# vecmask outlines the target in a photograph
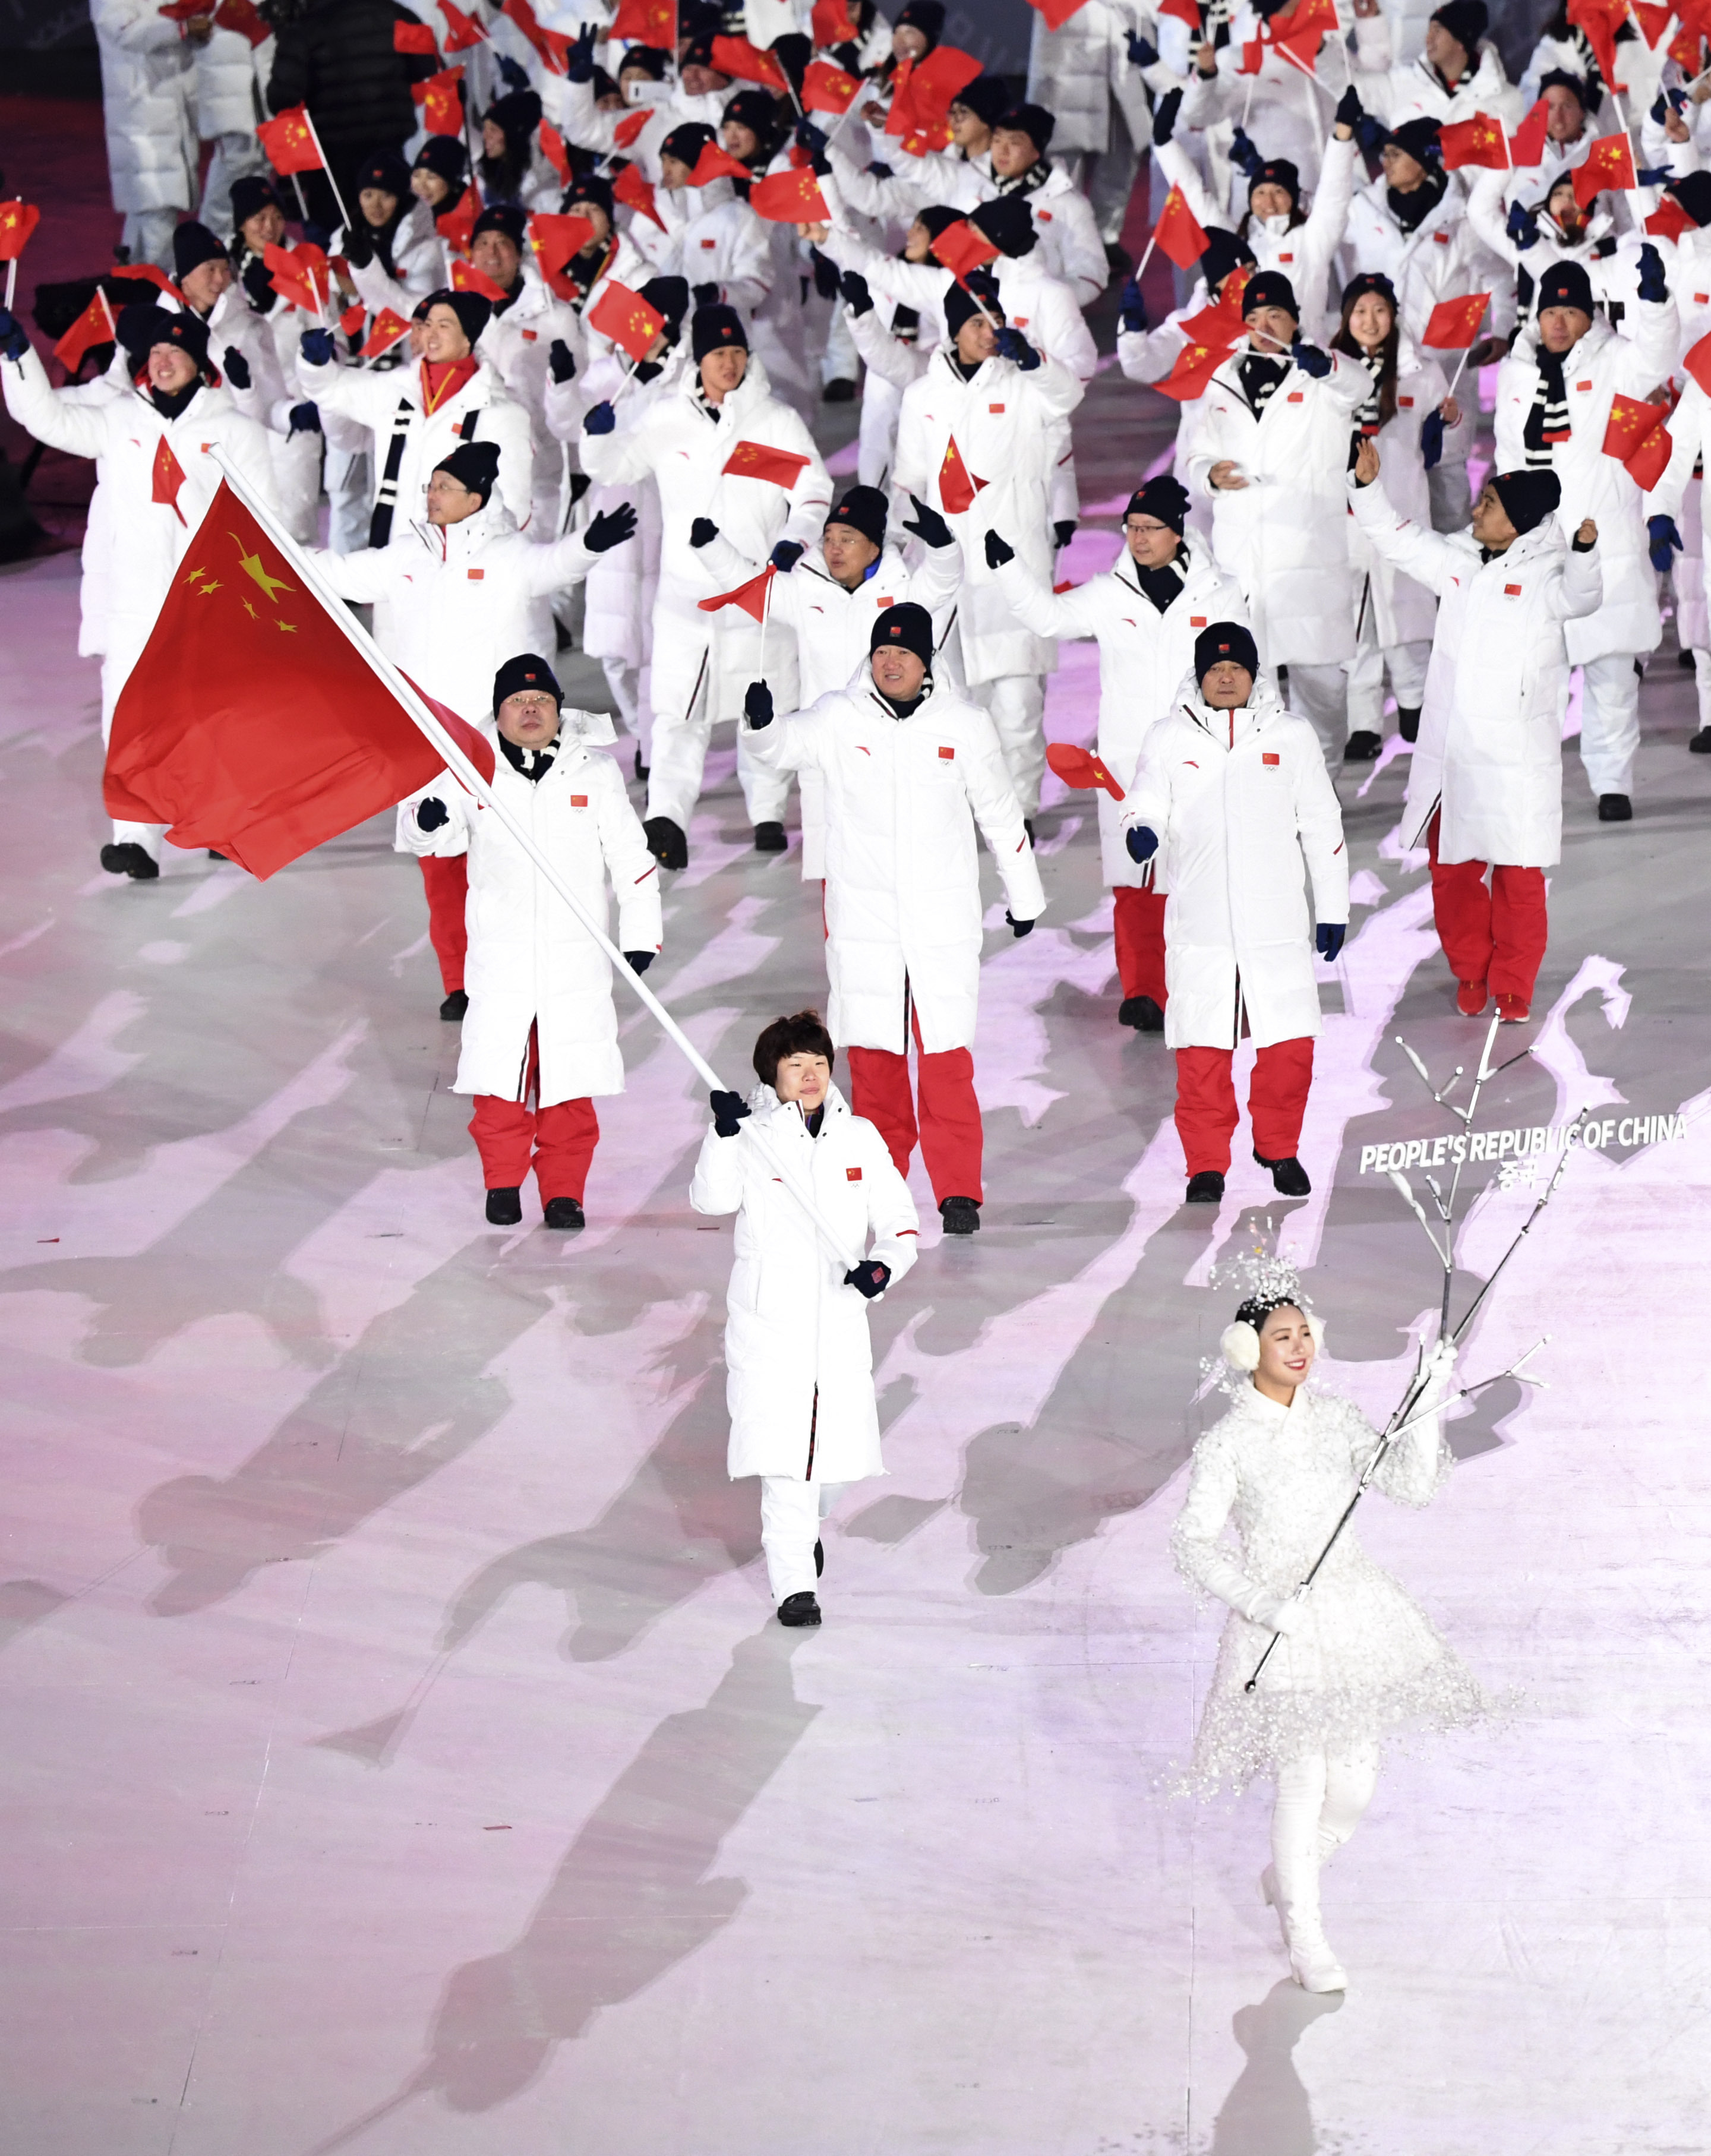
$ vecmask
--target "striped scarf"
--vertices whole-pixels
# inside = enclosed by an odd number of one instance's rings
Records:
[[[1244,395],[1256,417],[1261,413],[1289,371],[1287,363],[1251,351],[1239,361],[1238,373]]]
[[[1539,381],[1523,429],[1524,466],[1528,469],[1549,469],[1554,466],[1555,446],[1572,438],[1564,372],[1567,354],[1554,355],[1541,346],[1536,355]]]

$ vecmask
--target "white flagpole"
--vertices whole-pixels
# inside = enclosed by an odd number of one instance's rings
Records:
[[[321,167],[339,210],[343,228],[347,233],[352,228],[350,213],[344,202],[320,141],[306,105],[303,107],[305,121],[321,163]]]
[[[359,625],[342,600],[323,582],[315,564],[290,538],[217,449],[209,450],[230,489],[299,573],[326,612],[408,717],[443,757],[450,772],[498,819],[553,891],[560,897],[711,1091],[724,1091],[718,1075],[639,975],[531,835],[516,820],[414,688]],[[850,1255],[839,1232],[830,1224],[750,1117],[748,1132],[846,1271],[862,1261],[861,1254]]]

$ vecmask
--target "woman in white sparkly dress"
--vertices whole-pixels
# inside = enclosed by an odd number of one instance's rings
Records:
[[[1308,1594],[1296,1593],[1350,1499],[1380,1437],[1354,1404],[1315,1390],[1307,1383],[1324,1329],[1293,1289],[1279,1286],[1243,1303],[1220,1345],[1236,1376],[1231,1408],[1195,1446],[1188,1496],[1173,1535],[1174,1557],[1184,1576],[1231,1607],[1195,1747],[1194,1783],[1204,1793],[1275,1775],[1272,1861],[1260,1883],[1277,1911],[1295,1979],[1309,1992],[1343,1991],[1348,1980],[1325,1937],[1318,1905],[1320,1868],[1352,1835],[1374,1792],[1382,1735],[1405,1725],[1450,1728],[1477,1719],[1488,1706],[1477,1683],[1420,1608],[1345,1530]],[[1398,1437],[1369,1486],[1398,1502],[1422,1507],[1436,1495],[1453,1464],[1435,1413]],[[1433,1408],[1447,1389],[1455,1349],[1446,1342],[1431,1357],[1421,1407]],[[1244,1688],[1274,1635],[1281,1635],[1254,1691]],[[1235,1528],[1240,1553],[1222,1539],[1226,1524]]]

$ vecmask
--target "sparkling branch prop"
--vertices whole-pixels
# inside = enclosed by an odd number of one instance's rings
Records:
[[[719,1076],[588,910],[524,827],[516,820],[406,677],[383,653],[321,576],[314,562],[282,529],[269,509],[248,488],[240,476],[216,449],[210,452],[231,489],[319,599],[326,613],[392,694],[403,711],[442,756],[449,769],[470,794],[492,812],[548,885],[606,955],[619,978],[624,980],[711,1091],[725,1090]],[[861,1253],[850,1254],[839,1235],[788,1171],[788,1165],[748,1117],[747,1141],[758,1147],[845,1271],[860,1263]]]

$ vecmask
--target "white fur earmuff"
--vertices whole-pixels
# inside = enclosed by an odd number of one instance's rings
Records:
[[[1245,1321],[1238,1321],[1226,1327],[1220,1338],[1220,1352],[1225,1361],[1236,1369],[1246,1373],[1256,1371],[1259,1362],[1259,1336],[1256,1329]]]
[[[1323,1351],[1326,1328],[1323,1321],[1315,1314],[1309,1312],[1308,1316],[1308,1324],[1317,1351]]]

